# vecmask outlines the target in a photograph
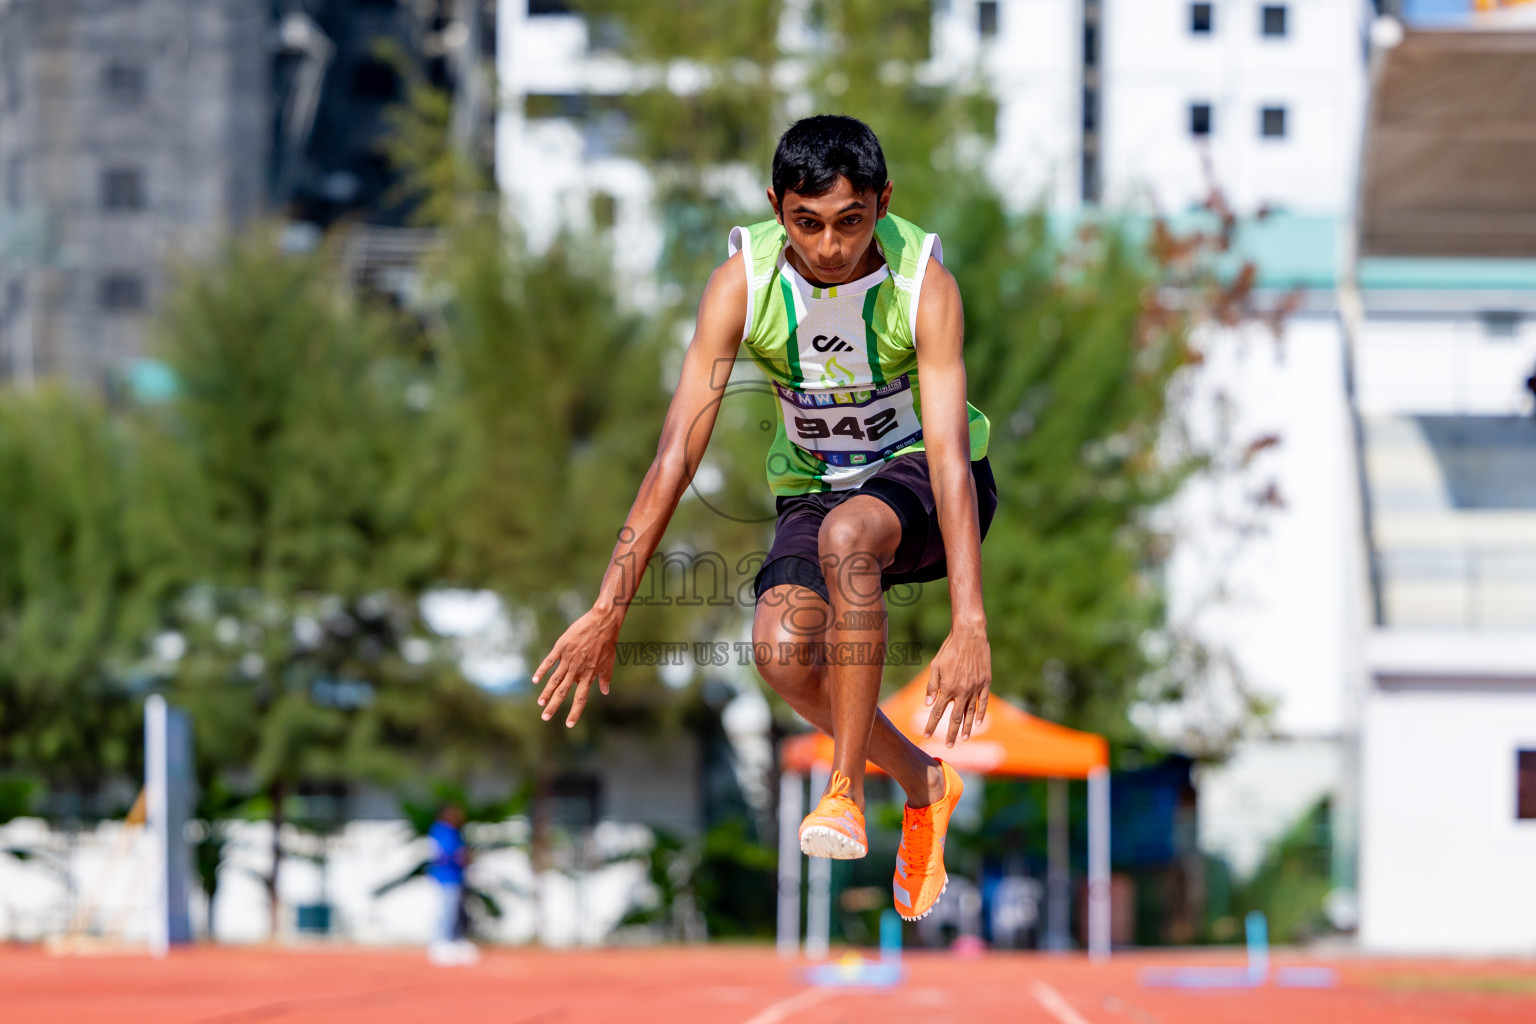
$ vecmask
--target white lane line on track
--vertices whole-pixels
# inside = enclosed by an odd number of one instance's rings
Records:
[[[1044,981],[1036,980],[1032,984],[1032,993],[1037,1002],[1060,1024],[1088,1024],[1087,1020],[1065,1001],[1058,991]]]
[[[828,988],[810,988],[766,1007],[747,1020],[744,1024],[779,1024],[792,1016],[819,1004],[837,994],[836,990]]]

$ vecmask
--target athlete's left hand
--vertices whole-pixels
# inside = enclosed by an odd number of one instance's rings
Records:
[[[953,747],[958,739],[968,739],[974,726],[984,721],[988,701],[991,677],[990,645],[984,627],[956,626],[951,631],[931,663],[927,688],[927,703],[932,709],[923,735],[932,738],[948,706],[953,705],[946,742],[946,747]]]
[[[544,679],[544,686],[537,702],[543,709],[542,720],[549,721],[563,703],[568,693],[573,693],[570,710],[565,725],[573,728],[587,703],[591,683],[596,679],[603,694],[607,696],[616,656],[616,643],[622,619],[594,607],[568,627],[534,672],[531,682],[536,686]]]

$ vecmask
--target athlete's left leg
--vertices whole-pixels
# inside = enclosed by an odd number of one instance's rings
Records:
[[[755,609],[753,636],[759,674],[807,722],[831,737],[834,732],[828,681],[829,666],[813,655],[809,645],[820,641],[830,650],[831,638],[824,633],[831,618],[830,608],[817,593],[806,587],[783,583],[767,590]],[[908,806],[921,807],[943,798],[946,784],[938,761],[913,743],[877,708],[870,738],[869,760],[890,775],[905,790]],[[814,640],[809,639],[801,626],[813,622],[821,624]]]
[[[830,599],[831,621],[826,634],[832,656],[826,668],[834,744],[833,769],[850,780],[849,795],[861,810],[865,807],[864,780],[871,733],[877,710],[884,658],[880,648],[885,638],[885,605],[880,572],[893,561],[902,536],[901,523],[889,504],[871,495],[855,495],[828,513],[819,530],[819,550]]]

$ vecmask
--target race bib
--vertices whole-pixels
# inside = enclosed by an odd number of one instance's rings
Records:
[[[775,382],[789,439],[802,449],[833,466],[856,466],[877,462],[923,436],[907,374],[875,389],[845,388],[800,392]]]

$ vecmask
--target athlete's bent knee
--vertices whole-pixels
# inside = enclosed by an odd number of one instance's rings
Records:
[[[867,528],[858,518],[850,514],[840,515],[835,511],[823,521],[818,534],[819,549],[823,556],[834,555],[844,561],[861,552],[872,555]]]
[[[819,688],[821,667],[815,655],[818,645],[775,625],[767,627],[759,626],[753,629],[754,660],[761,675],[776,692],[792,702],[801,697],[813,695]]]

